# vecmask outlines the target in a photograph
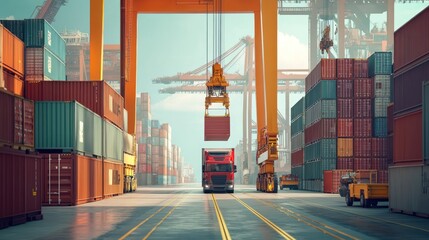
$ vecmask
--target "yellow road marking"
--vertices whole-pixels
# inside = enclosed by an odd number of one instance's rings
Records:
[[[286,239],[287,239],[295,240],[296,239],[275,224],[270,221],[270,220],[266,218],[261,214],[255,210],[247,204],[235,196],[231,194],[236,200],[250,211],[259,218],[263,221],[278,233],[283,237]]]
[[[214,198],[214,194],[212,194],[212,198],[216,213],[217,218],[219,223],[219,226],[222,237],[223,240],[230,240],[231,238],[226,224],[223,217],[220,209],[218,205],[215,196]]]

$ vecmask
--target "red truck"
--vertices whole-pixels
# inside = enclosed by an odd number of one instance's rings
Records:
[[[202,148],[202,185],[204,193],[215,192],[221,192],[234,193],[234,174],[237,170],[236,169],[236,165],[234,165],[234,148]]]

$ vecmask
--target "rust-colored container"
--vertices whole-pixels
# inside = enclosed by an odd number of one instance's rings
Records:
[[[394,111],[394,104],[392,103],[388,105],[387,110],[387,134],[392,134],[393,132],[393,127]]]
[[[388,170],[379,170],[377,174],[378,179],[378,183],[388,183]]]
[[[325,170],[324,173],[324,179],[323,177],[324,183],[324,192],[327,193],[338,193],[339,188],[341,185],[340,181],[342,176],[345,175],[350,172],[353,172],[353,169],[345,169],[343,170]]]
[[[372,152],[372,157],[387,157],[388,155],[388,143],[387,138],[372,138],[372,146],[371,144]]]
[[[353,71],[355,79],[356,78],[367,78],[368,76],[368,60],[366,59],[355,59],[354,62],[354,71]]]
[[[204,120],[205,122],[204,137],[204,141],[226,141],[229,139],[230,135],[230,117],[228,116],[205,116]]]
[[[321,80],[334,80],[337,78],[336,74],[337,70],[336,69],[336,59],[321,59],[321,60],[305,79],[305,89],[307,93],[311,88],[312,88]]]
[[[304,149],[299,149],[301,150],[296,151],[291,154],[291,167],[300,166],[304,164],[304,158],[303,153],[304,155]]]
[[[401,27],[395,31],[394,36],[394,70],[395,72],[400,70],[419,58],[425,55],[429,54],[429,42],[426,40],[429,39],[429,32],[428,28],[429,16],[429,9],[427,8],[415,16]]]
[[[304,131],[305,144],[308,144],[324,138],[336,138],[337,134],[337,126],[336,119],[332,118],[333,119],[323,118],[318,121],[304,130]]]
[[[17,75],[11,73],[3,69],[3,73],[4,86],[7,91],[19,96],[24,96],[24,81]]]
[[[354,165],[353,162],[353,158],[340,158],[340,156],[337,160],[337,169],[353,169]]]
[[[43,195],[42,204],[45,206],[65,206],[82,204],[102,199],[102,182],[103,178],[102,171],[102,160],[75,154],[43,154]]]
[[[362,98],[364,99],[354,99],[354,117],[357,118],[371,118],[372,116],[372,99],[366,98]]]
[[[6,227],[23,223],[27,221],[42,219],[41,204],[41,159],[39,155],[25,153],[21,151],[17,151],[12,149],[0,148],[0,229]]]
[[[353,137],[353,119],[338,119],[337,122],[337,136],[340,137]]]
[[[339,158],[348,157],[352,157],[353,155],[353,138],[338,138],[337,141],[337,154]]]
[[[50,81],[30,82],[26,81],[25,86],[26,90],[25,94],[26,98],[36,101],[71,101],[75,100],[99,115],[107,119],[120,128],[123,129],[124,124],[123,120],[124,102],[123,98],[112,88],[105,81]]]
[[[353,79],[338,79],[337,82],[337,98],[353,98],[354,96],[354,92],[353,88],[354,82],[353,84]]]
[[[353,112],[354,103],[354,99],[350,99],[337,99],[337,117],[340,118],[353,118],[354,113]]]
[[[371,169],[371,158],[355,158],[354,161],[354,169],[355,171],[360,170],[367,170]]]
[[[388,170],[388,162],[387,158],[372,158],[371,163],[371,169],[380,170]]]
[[[357,78],[359,79],[354,79],[354,94],[355,98],[372,98],[373,96],[373,79],[371,78]]]
[[[102,179],[103,187],[103,197],[110,197],[119,195],[123,193],[124,180],[124,176],[123,163],[118,162],[114,160],[103,159],[103,181]]]
[[[23,145],[33,147],[34,145],[34,113],[35,115],[34,108],[34,102],[29,100],[23,100]]]
[[[360,119],[354,119],[354,125],[353,123],[354,131],[354,137],[371,137],[372,135],[372,119],[370,118],[364,118]]]
[[[356,157],[361,158],[369,157],[370,158],[372,154],[371,149],[372,138],[354,138],[353,141],[353,151],[355,158],[355,164],[356,162]]]
[[[423,164],[422,134],[422,109],[402,116],[395,117],[394,122],[393,150],[393,159],[394,165],[406,165]]]
[[[349,78],[353,78],[354,74],[353,75],[354,65],[354,59],[337,59],[336,65],[337,69],[337,78],[343,78],[347,79]]]
[[[21,40],[0,24],[0,65],[6,68],[10,71],[22,78],[24,74],[24,44]]]

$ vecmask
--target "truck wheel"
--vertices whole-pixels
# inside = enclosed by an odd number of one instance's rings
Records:
[[[227,190],[227,193],[234,193],[234,190]]]
[[[203,193],[208,193],[210,191],[203,189]]]
[[[347,192],[345,197],[345,201],[347,206],[353,206],[353,199],[350,198],[350,192]]]
[[[378,201],[377,200],[373,200],[371,203],[372,208],[373,207],[377,207],[378,203]]]
[[[361,207],[365,208],[369,206],[366,204],[368,204],[367,200],[365,200],[364,194],[365,193],[361,192],[360,197],[360,201]]]

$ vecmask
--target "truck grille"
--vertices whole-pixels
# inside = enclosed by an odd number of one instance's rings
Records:
[[[226,176],[212,176],[211,178],[213,185],[225,185],[226,181]]]

